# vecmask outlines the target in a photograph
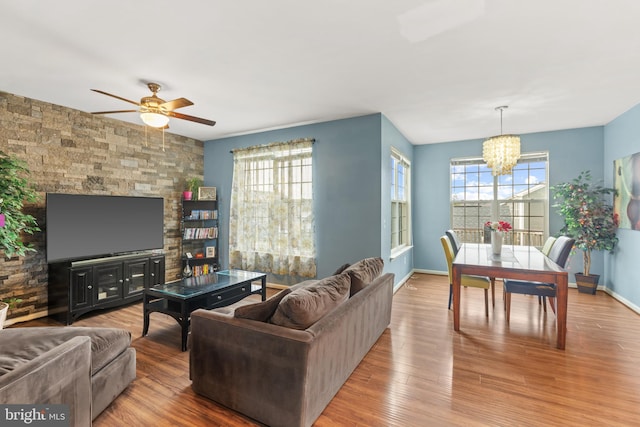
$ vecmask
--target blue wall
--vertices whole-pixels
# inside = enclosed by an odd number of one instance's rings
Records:
[[[416,269],[446,272],[447,269],[439,239],[450,226],[449,188],[450,184],[449,168],[450,158],[481,156],[483,139],[452,142],[418,146],[414,147],[414,222],[414,264]],[[594,179],[603,179],[603,165],[601,160],[604,152],[602,126],[577,129],[536,133],[521,135],[521,152],[549,152],[549,180],[551,185],[573,179],[583,170],[590,170]],[[550,234],[556,234],[563,225],[563,221],[555,212],[555,208],[550,208]],[[572,256],[569,268],[571,272],[582,272],[582,261],[581,252]],[[603,274],[603,253],[598,253],[593,256],[593,272]]]
[[[383,114],[375,114],[366,116],[209,141],[205,143],[205,185],[218,187],[221,225],[220,250],[222,266],[228,266],[228,218],[233,166],[231,149],[307,137],[315,137],[314,154],[314,203],[317,239],[318,277],[330,275],[343,262],[354,262],[365,257],[380,256],[385,260],[385,271],[396,273],[396,283],[408,276],[413,269],[446,272],[446,265],[438,239],[450,225],[449,196],[449,162],[453,157],[481,156],[483,139],[413,146]],[[613,185],[613,160],[640,151],[640,104],[605,126],[536,133],[521,135],[522,152],[548,151],[550,160],[549,181],[551,185],[571,180],[584,170],[590,170],[595,180],[603,180],[608,187]],[[412,196],[413,248],[390,260],[390,180],[389,159],[392,145],[412,162]],[[603,276],[600,281],[628,304],[637,308],[640,304],[640,287],[635,285],[636,264],[640,250],[640,231],[618,230],[620,242],[614,255],[594,253],[592,271]],[[550,206],[550,234],[558,233],[563,224],[562,220]],[[582,271],[581,252],[572,256],[569,268],[570,272]]]
[[[381,132],[382,136],[382,171],[381,180],[382,184],[381,203],[381,216],[383,220],[382,224],[380,237],[382,244],[382,257],[387,267],[385,271],[391,272],[395,274],[395,280],[397,284],[410,276],[414,266],[413,253],[413,247],[394,258],[390,260],[391,233],[390,229],[391,219],[391,177],[390,160],[392,147],[397,150],[411,162],[412,182],[416,168],[413,162],[413,153],[414,147],[397,129],[385,116],[383,116]],[[414,228],[416,221],[414,215],[412,214]]]
[[[625,229],[619,229],[617,233],[619,240],[614,255],[606,255],[606,266],[605,285],[619,298],[623,300],[629,305],[640,311],[640,286],[638,286],[638,261],[640,257],[640,231]],[[604,138],[605,144],[604,157],[604,179],[607,186],[613,187],[613,161],[640,151],[640,104],[620,116],[604,127]]]
[[[381,243],[382,205],[382,172],[389,164],[382,159],[382,135],[383,117],[380,113],[360,117],[295,127],[205,142],[204,175],[205,185],[217,187],[219,196],[220,232],[219,250],[223,267],[228,266],[228,247],[229,207],[233,168],[232,149],[308,137],[315,138],[314,151],[314,203],[318,278],[330,275],[338,267],[347,262],[352,263],[366,257],[383,256]]]

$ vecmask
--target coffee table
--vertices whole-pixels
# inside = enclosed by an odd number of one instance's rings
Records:
[[[260,294],[263,302],[266,298],[266,274],[239,270],[226,270],[210,274],[187,278],[144,289],[143,306],[144,322],[142,336],[146,336],[149,328],[150,313],[157,312],[166,314],[174,318],[180,324],[182,331],[182,351],[186,351],[190,319],[190,314],[197,309],[211,309],[230,305],[252,294]],[[260,281],[260,284],[254,283]]]

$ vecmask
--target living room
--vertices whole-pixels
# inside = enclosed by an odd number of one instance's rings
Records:
[[[447,269],[437,238],[450,226],[450,159],[481,155],[483,138],[494,133],[495,123],[485,130],[487,135],[422,144],[405,136],[390,114],[369,109],[338,117],[313,118],[294,120],[275,129],[226,135],[209,139],[186,137],[172,132],[174,125],[165,133],[110,116],[92,115],[80,109],[44,101],[15,90],[8,84],[0,95],[0,149],[24,160],[31,171],[30,180],[42,196],[46,193],[107,194],[164,198],[164,247],[167,281],[182,275],[179,257],[181,192],[186,178],[202,177],[204,185],[217,188],[221,221],[219,248],[221,266],[228,266],[228,229],[234,149],[306,137],[314,139],[314,197],[318,278],[328,276],[340,265],[369,257],[382,257],[385,261],[385,272],[395,274],[395,290],[407,284],[414,273],[445,274]],[[549,152],[549,185],[571,180],[585,169],[606,185],[613,185],[613,161],[639,151],[637,141],[640,130],[640,96],[635,96],[636,101],[599,124],[521,132],[522,152]],[[17,325],[47,316],[47,274],[45,232],[26,238],[38,251],[25,257],[0,260],[0,297],[11,296],[23,300],[11,313],[8,321]],[[635,231],[620,229],[618,233],[619,242],[614,254],[595,254],[593,270],[602,276],[600,289],[636,313],[640,313],[640,294],[635,286],[634,263],[640,251],[640,238]],[[393,146],[411,161],[413,240],[411,249],[392,257],[388,226],[391,222],[388,161]],[[26,209],[46,228],[44,197]],[[555,235],[563,225],[561,218],[550,209],[548,232]],[[569,273],[581,270],[580,256],[572,256]],[[505,114],[505,125],[518,115],[516,103]],[[497,122],[492,103],[487,112]],[[199,107],[198,94],[189,95]],[[172,324],[160,322],[173,333]],[[271,129],[257,125],[253,129]],[[170,334],[161,338],[171,341]]]

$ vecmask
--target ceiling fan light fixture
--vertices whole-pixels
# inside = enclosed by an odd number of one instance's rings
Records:
[[[166,126],[169,122],[169,117],[165,115],[159,113],[153,112],[141,112],[140,116],[143,122],[148,126],[156,128],[162,128]]]

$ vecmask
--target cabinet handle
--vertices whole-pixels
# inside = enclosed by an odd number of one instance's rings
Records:
[[[88,285],[87,288],[88,289],[92,289],[92,285]]]
[[[119,283],[123,283],[123,280],[121,279],[120,278]]]
[[[217,298],[219,300],[223,299],[222,298],[222,296],[218,295]]]
[[[153,273],[151,273],[151,277],[154,277],[156,275]]]
[[[128,282],[131,280],[128,278],[126,278],[125,281]]]
[[[247,288],[243,287],[241,289],[243,292],[247,290],[245,289]]]

